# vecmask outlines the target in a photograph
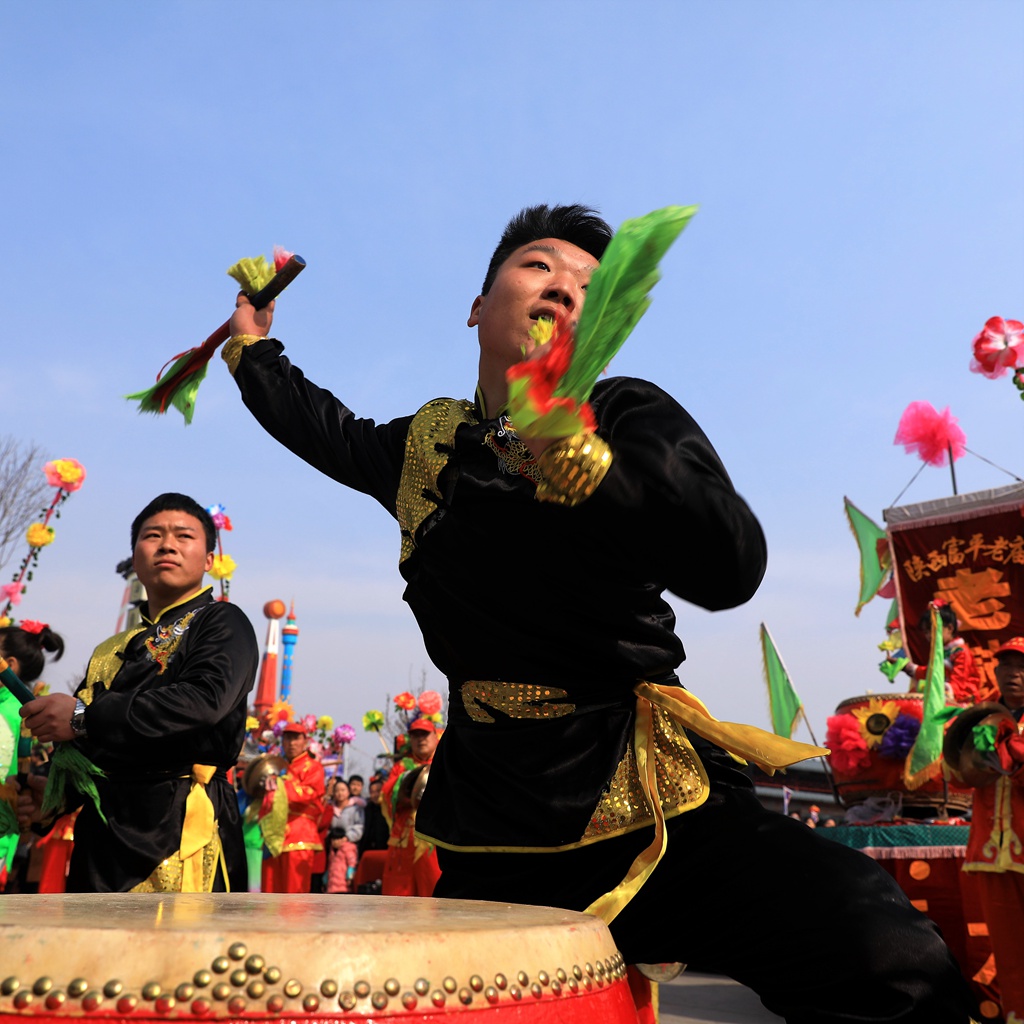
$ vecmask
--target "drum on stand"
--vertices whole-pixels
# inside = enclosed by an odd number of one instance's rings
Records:
[[[0,1024],[12,1024],[17,1016],[42,1024],[76,1018],[112,1022],[228,1021],[242,1023],[281,1019],[360,1024],[384,1019],[419,1024],[473,1024],[509,1016],[517,1022],[637,1024],[624,963],[605,925],[593,916],[556,909],[421,898],[256,894],[89,894],[81,895],[9,895],[0,900]]]

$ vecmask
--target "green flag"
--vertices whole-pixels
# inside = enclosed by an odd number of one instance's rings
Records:
[[[916,740],[907,757],[904,769],[904,780],[909,790],[917,789],[940,772],[946,717],[943,713],[946,707],[945,678],[945,655],[942,634],[942,623],[937,609],[933,603],[930,607],[931,627],[931,647],[927,674],[925,679],[922,724]]]
[[[886,532],[844,497],[844,507],[850,527],[858,544],[860,555],[860,593],[855,613],[858,617],[861,610],[876,594],[883,583],[890,567],[890,559]]]
[[[791,682],[786,669],[765,624],[761,622],[760,631],[764,675],[768,689],[769,703],[774,734],[790,739],[795,731],[797,719],[802,709],[802,704]]]

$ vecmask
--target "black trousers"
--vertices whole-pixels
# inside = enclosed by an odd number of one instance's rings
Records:
[[[883,1021],[904,1024],[964,1024],[977,1013],[973,996],[934,924],[913,908],[894,880],[867,856],[823,837],[800,822],[764,809],[750,790],[716,786],[705,806],[670,820],[668,851],[647,883],[609,927],[626,963],[683,962],[728,975],[758,993],[765,1007],[793,1024],[830,1024]],[[575,850],[548,854],[474,854],[437,849],[442,872],[434,896],[553,906],[580,911],[623,879],[635,855],[652,840],[651,828]]]

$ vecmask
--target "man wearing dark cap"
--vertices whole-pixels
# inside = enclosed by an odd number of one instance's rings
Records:
[[[288,763],[287,771],[279,776],[267,775],[260,781],[265,790],[260,809],[260,826],[264,841],[272,856],[264,862],[262,884],[263,892],[294,893],[309,893],[315,854],[323,849],[318,824],[323,811],[325,780],[323,765],[310,753],[306,727],[300,722],[291,721],[286,724],[281,735],[283,753]]]
[[[734,607],[753,596],[765,571],[766,551],[761,528],[698,425],[672,397],[651,382],[625,377],[600,378],[589,396],[595,425],[561,437],[524,436],[511,419],[507,373],[536,353],[545,321],[575,323],[613,232],[593,210],[577,205],[525,208],[507,224],[466,321],[479,343],[478,383],[473,400],[441,398],[386,424],[360,418],[292,365],[268,334],[273,314],[239,297],[224,355],[249,410],[272,435],[322,472],[377,499],[399,523],[399,567],[430,658],[449,680],[449,720],[417,818],[417,841],[437,845],[442,874],[434,895],[558,906],[601,914],[628,963],[695,962],[733,976],[757,991],[768,1008],[801,1024],[883,1021],[902,1024],[967,1024],[972,999],[937,931],[871,860],[759,805],[749,780],[709,734],[734,747],[752,732],[715,723],[675,675],[684,655],[665,590],[710,611]],[[788,748],[788,742],[760,734],[755,747]]]
[[[989,719],[996,727],[992,760],[998,762],[998,768],[988,777],[987,784],[976,786],[964,870],[975,874],[996,963],[996,978],[1007,1022],[1024,1023],[1024,844],[1024,737],[1021,722],[1024,711],[1024,637],[1014,637],[996,650],[995,676],[1005,717]],[[983,705],[998,713],[997,705]]]

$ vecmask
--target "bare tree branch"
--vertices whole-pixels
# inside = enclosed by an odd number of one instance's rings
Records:
[[[22,442],[11,436],[0,435],[0,570],[5,565],[20,542],[24,542],[25,529],[46,509],[51,489],[42,471],[47,459],[42,449],[33,442]]]

